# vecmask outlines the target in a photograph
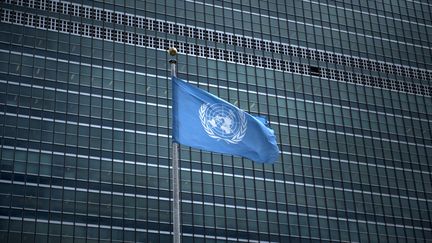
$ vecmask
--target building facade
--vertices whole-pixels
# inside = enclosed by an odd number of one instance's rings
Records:
[[[178,76],[230,102],[252,114],[266,116],[275,132],[281,153],[275,165],[261,165],[246,159],[203,151],[180,146],[182,241],[187,242],[416,242],[432,241],[432,4],[416,0],[378,1],[343,0],[243,1],[238,0],[222,1],[201,0],[157,1],[2,0],[0,4],[0,117],[1,121],[0,206],[0,240],[4,242],[166,242],[172,241],[170,168],[171,120],[171,88],[167,49],[174,45],[178,50]]]

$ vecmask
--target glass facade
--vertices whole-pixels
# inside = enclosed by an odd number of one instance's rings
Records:
[[[234,104],[252,114],[266,116],[275,132],[281,153],[275,165],[261,165],[246,159],[203,151],[180,146],[182,241],[187,242],[379,242],[432,242],[432,3],[411,0],[375,0],[215,1],[207,0],[157,1],[111,0],[107,1],[3,0],[0,4],[0,147],[0,240],[7,242],[172,242],[170,164],[171,124],[171,87],[167,50],[171,45],[178,48],[178,76]]]

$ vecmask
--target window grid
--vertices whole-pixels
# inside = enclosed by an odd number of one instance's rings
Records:
[[[187,175],[182,185],[182,222],[185,227],[183,241],[215,239],[221,241],[299,241],[305,239],[325,242],[415,240],[432,239],[430,208],[430,172],[427,165],[430,139],[430,98],[333,82],[324,79],[325,75],[351,83],[363,82],[370,86],[381,81],[368,76],[361,80],[363,76],[334,70],[269,58],[184,43],[121,31],[90,25],[83,36],[84,26],[77,22],[71,24],[59,18],[52,22],[45,18],[37,24],[43,31],[5,24],[3,42],[5,49],[0,68],[4,81],[0,80],[0,91],[5,97],[4,131],[7,136],[0,152],[8,172],[3,173],[2,210],[10,213],[1,217],[0,238],[10,242],[32,241],[24,235],[47,236],[52,242],[79,240],[96,241],[96,237],[104,236],[103,240],[121,242],[170,241],[168,131],[161,119],[167,124],[169,95],[161,95],[163,90],[144,88],[148,83],[157,88],[166,86],[166,77],[159,72],[166,67],[166,55],[159,55],[166,46],[176,46],[188,53],[182,73],[189,73],[188,80],[203,86],[233,103],[268,117],[282,148],[281,160],[271,168],[258,166],[236,158],[183,148],[182,176]],[[128,90],[74,77],[68,80],[68,74],[76,75],[80,73],[109,82],[117,76],[120,84],[142,83]],[[120,59],[105,63],[110,56],[123,55],[122,48],[131,50],[132,57],[150,60],[119,68]],[[111,139],[118,144],[132,142],[144,147],[144,151],[102,145]],[[61,37],[84,44],[82,50],[74,52],[52,46],[69,44]],[[268,70],[190,56],[190,53],[236,63],[246,63],[274,70]],[[54,45],[37,45],[34,53],[26,51],[38,42],[24,41],[35,36],[41,41],[50,40]],[[36,15],[28,16],[17,14],[21,24],[37,22]],[[291,49],[290,53],[314,59],[314,52]],[[109,53],[99,55],[86,51],[100,45]],[[160,118],[138,121],[138,115],[155,114]],[[276,70],[291,70],[316,77],[285,74]],[[386,80],[393,91],[401,89],[397,80]],[[222,41],[235,46],[238,40],[221,35]],[[207,76],[211,78],[208,85],[194,81]],[[265,43],[249,42],[261,48],[274,48]],[[53,55],[57,50],[67,54],[65,60]],[[115,118],[99,114],[113,110]],[[48,76],[39,76],[45,70],[55,73]],[[202,68],[206,73],[184,71]],[[57,35],[58,32],[72,33],[78,36]],[[64,175],[55,167],[73,172]],[[203,38],[211,38],[209,32],[202,31]],[[75,110],[80,103],[86,106],[84,110]],[[161,69],[147,72],[147,66]],[[372,64],[377,71],[383,68],[378,64]],[[15,28],[20,31],[6,38]],[[415,91],[415,86],[407,85],[408,90]],[[77,139],[89,140],[77,145]],[[98,41],[114,39],[116,43]],[[325,61],[328,55],[317,55]],[[144,130],[156,134],[146,136]],[[37,205],[21,204],[36,201]],[[28,49],[18,52],[21,45]],[[89,125],[90,129],[75,130]],[[47,241],[43,237],[33,241]],[[147,108],[147,102],[156,102]],[[124,138],[113,134],[125,134]],[[99,224],[87,224],[88,220]]]
[[[432,88],[431,86],[388,79],[360,74],[355,74],[345,71],[319,67],[314,67],[304,64],[282,60],[277,60],[283,65],[276,65],[276,59],[244,53],[242,53],[189,43],[185,43],[181,44],[177,41],[172,42],[165,39],[124,31],[112,29],[64,20],[59,20],[51,17],[41,16],[6,9],[2,9],[1,14],[1,21],[4,22],[68,33],[77,34],[94,38],[108,40],[146,47],[167,50],[173,42],[180,53],[210,58],[214,54],[214,59],[240,63],[246,65],[251,65],[263,68],[270,68],[275,70],[300,74],[317,76],[328,79],[381,88],[404,92],[412,94],[430,96],[432,95]],[[309,72],[312,67],[313,72]],[[354,75],[355,78],[350,78]]]
[[[118,12],[73,3],[63,2],[46,1],[38,5],[36,0],[31,0],[27,1],[21,0],[7,0],[6,3],[13,4],[55,12],[102,21],[151,30],[168,33],[173,33],[178,35],[243,47],[294,56],[309,59],[375,71],[406,77],[428,81],[432,79],[432,73],[431,71],[373,60],[358,57],[350,56],[297,46],[265,40],[255,39],[250,37],[237,35],[213,30],[207,30],[202,28],[183,25],[167,21],[160,20]]]

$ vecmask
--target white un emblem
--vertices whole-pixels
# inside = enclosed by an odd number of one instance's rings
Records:
[[[240,142],[243,138],[246,132],[247,126],[247,122],[246,117],[244,112],[236,109],[228,105],[221,103],[214,104],[202,104],[199,111],[200,119],[204,129],[209,136],[217,140],[223,140],[228,143],[232,144],[236,144]]]

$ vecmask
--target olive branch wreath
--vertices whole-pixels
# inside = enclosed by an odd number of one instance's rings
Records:
[[[207,121],[205,114],[208,107],[207,103],[200,106],[199,113],[201,123],[204,129],[210,137],[215,139],[219,141],[221,139],[230,144],[236,144],[240,142],[243,138],[246,132],[247,128],[247,122],[245,114],[245,112],[241,111],[239,111],[239,115],[241,123],[240,129],[238,133],[233,137],[230,139],[222,138],[216,135],[210,127],[208,126]]]

